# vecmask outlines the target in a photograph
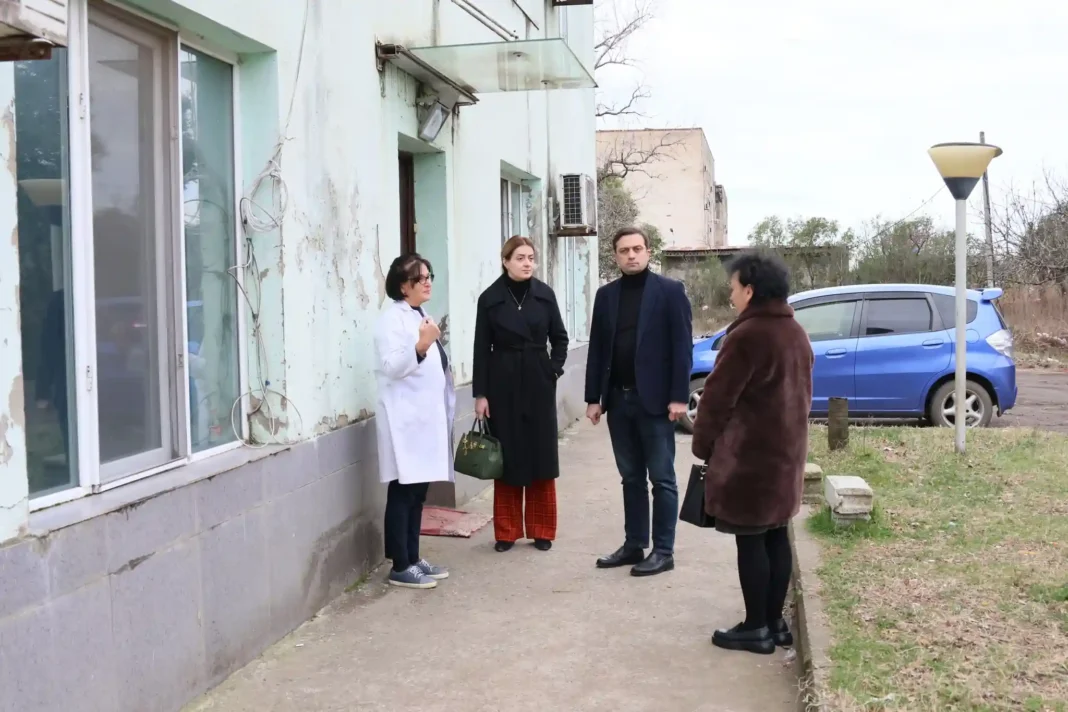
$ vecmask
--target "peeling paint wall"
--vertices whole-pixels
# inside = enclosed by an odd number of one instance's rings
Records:
[[[433,260],[438,278],[429,311],[439,318],[448,314],[449,343],[458,383],[470,381],[475,300],[499,273],[500,219],[499,184],[501,161],[517,166],[538,177],[546,191],[562,172],[594,173],[595,139],[592,90],[482,94],[477,106],[461,108],[432,144],[417,145],[419,83],[390,65],[380,74],[372,61],[375,40],[413,47],[432,43],[435,25],[439,45],[497,41],[497,37],[453,3],[422,0],[400,3],[352,3],[339,0],[312,0],[294,110],[282,163],[290,203],[285,222],[261,263],[272,265],[261,286],[282,313],[272,315],[268,305],[264,319],[274,325],[265,343],[274,387],[290,397],[281,433],[295,440],[368,417],[375,409],[372,331],[386,300],[383,275],[400,251],[398,150],[416,152],[417,248]],[[230,16],[236,31],[277,49],[278,105],[284,113],[292,92],[303,6],[293,2],[278,13],[253,12],[254,0],[241,0],[250,12],[236,14],[189,0],[200,12]],[[511,2],[482,1],[477,5],[525,37],[555,36],[557,23],[550,8],[535,30]],[[591,36],[574,48],[587,65],[592,63],[592,12],[572,8],[571,37]],[[546,215],[538,215],[536,238],[547,258],[555,249]],[[246,181],[260,169],[246,161]],[[547,206],[544,194],[535,203]],[[589,288],[578,291],[587,300]]]
[[[14,90],[13,63],[1,63],[0,68],[0,166],[4,167],[0,175],[0,543],[17,535],[26,523],[28,500],[28,482],[26,474],[25,413],[22,372],[19,297],[19,277],[15,153]]]
[[[500,176],[503,162],[538,178],[532,235],[557,294],[563,297],[568,279],[579,278],[573,309],[587,315],[596,272],[583,266],[562,274],[562,240],[551,235],[554,188],[560,173],[595,173],[594,90],[481,93],[479,103],[454,113],[433,145],[417,142],[419,82],[390,65],[381,73],[375,62],[375,41],[412,47],[497,42],[499,37],[450,0],[387,2],[331,0],[124,0],[125,4],[183,30],[183,34],[238,57],[238,132],[240,193],[246,197],[255,180],[276,159],[284,189],[272,184],[254,196],[257,204],[278,211],[284,194],[288,206],[277,230],[250,235],[257,270],[245,282],[260,314],[258,334],[249,329],[244,343],[250,387],[268,386],[250,397],[248,404],[272,406],[250,417],[252,433],[262,440],[297,442],[373,416],[376,402],[372,332],[385,303],[385,272],[400,250],[398,150],[417,151],[417,246],[433,260],[438,280],[430,313],[448,318],[449,346],[458,384],[470,382],[476,297],[500,274]],[[26,522],[26,479],[19,328],[17,249],[0,242],[0,541]],[[476,5],[524,39],[557,37],[560,19],[547,0],[524,2],[538,14],[531,23],[511,0],[476,0]],[[0,181],[0,235],[16,235],[11,120],[0,125],[8,170]],[[593,64],[593,8],[575,7],[567,10],[570,45],[587,68]],[[0,111],[12,112],[13,84],[11,65],[0,65]],[[596,238],[585,239],[579,260],[596,254]],[[585,341],[587,319],[578,319],[572,342]]]

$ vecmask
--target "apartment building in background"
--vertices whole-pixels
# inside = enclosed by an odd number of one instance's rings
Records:
[[[384,275],[394,257],[415,248],[433,262],[435,279],[429,311],[443,323],[459,389],[457,436],[472,423],[472,345],[477,295],[499,275],[502,239],[527,234],[537,245],[540,276],[555,287],[574,344],[558,388],[561,424],[580,417],[587,328],[596,278],[597,241],[588,187],[596,174],[592,1],[561,0],[25,0],[24,24],[0,29],[0,150],[5,168],[0,180],[0,259],[0,711],[170,712],[217,683],[304,621],[383,558],[381,523],[386,488],[378,482],[374,429],[373,329],[386,302]],[[459,475],[455,485],[434,485],[433,503],[460,505],[484,485]],[[28,13],[46,4],[48,23]]]
[[[676,273],[692,260],[708,256],[712,250],[728,246],[726,189],[716,180],[715,161],[703,130],[699,128],[675,129],[598,130],[597,135],[598,165],[603,168],[622,156],[639,170],[628,170],[622,181],[640,208],[640,221],[657,226],[664,241],[661,270],[666,273]]]

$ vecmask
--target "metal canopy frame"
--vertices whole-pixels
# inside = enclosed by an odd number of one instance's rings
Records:
[[[451,109],[458,106],[468,106],[476,104],[478,100],[475,95],[428,63],[415,56],[404,45],[376,43],[376,58],[379,72],[384,71],[387,61],[437,92],[443,104]]]

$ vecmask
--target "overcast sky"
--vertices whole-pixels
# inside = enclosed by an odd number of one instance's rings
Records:
[[[715,158],[716,180],[727,187],[730,243],[742,244],[752,227],[766,215],[826,216],[849,228],[879,214],[890,220],[906,216],[943,185],[925,150],[935,142],[977,140],[980,129],[1006,152],[990,168],[992,199],[1007,185],[1027,186],[1048,168],[1068,178],[1068,3],[1051,0],[762,0],[746,3],[735,0],[658,0],[656,18],[632,40],[629,53],[641,61],[640,73],[653,95],[644,105],[649,118],[632,125],[650,127],[703,127]],[[951,228],[953,201],[945,190],[922,211]],[[609,96],[628,93],[636,75],[602,74],[597,79]],[[634,0],[616,0],[621,9]]]

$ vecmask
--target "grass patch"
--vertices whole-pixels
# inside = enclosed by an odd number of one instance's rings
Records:
[[[365,572],[351,584],[345,588],[345,593],[352,593],[361,589],[368,581],[370,577],[370,572]]]
[[[1068,436],[1020,429],[992,429],[970,432],[966,456],[954,455],[952,430],[927,428],[852,428],[849,448],[832,454],[826,447],[826,428],[812,427],[811,458],[829,474],[857,474],[874,488],[876,510],[871,521],[849,530],[836,527],[825,510],[815,513],[806,524],[823,544],[824,555],[819,574],[833,630],[830,710],[1026,710],[1068,712]]]

